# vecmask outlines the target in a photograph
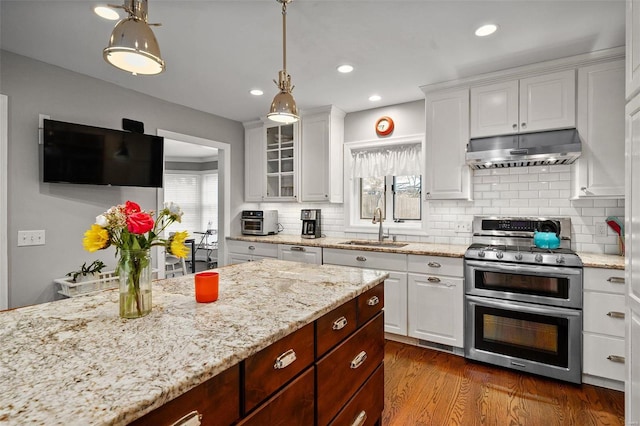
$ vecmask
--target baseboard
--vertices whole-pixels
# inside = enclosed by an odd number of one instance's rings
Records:
[[[582,383],[606,388],[619,391],[624,392],[625,388],[625,384],[623,381],[619,381],[586,374],[582,374]]]
[[[447,345],[440,344],[438,343],[395,334],[391,333],[385,333],[385,339],[420,347],[439,351],[448,353],[459,356],[464,356],[464,349]]]

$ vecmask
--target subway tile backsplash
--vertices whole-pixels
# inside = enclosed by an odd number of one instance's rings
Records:
[[[425,211],[429,235],[396,234],[398,240],[404,241],[470,245],[471,232],[456,232],[457,223],[471,223],[475,215],[518,216],[553,216],[570,217],[572,221],[572,247],[575,251],[614,254],[619,254],[617,235],[607,227],[607,236],[601,237],[596,235],[596,226],[610,216],[624,217],[624,199],[587,199],[571,200],[571,165],[508,168],[473,171],[474,201],[431,201],[427,203]],[[344,233],[344,210],[342,204],[319,203],[263,203],[257,208],[278,209],[283,234],[301,234],[300,210],[307,208],[322,208],[322,231],[326,236],[352,238],[373,238],[373,234]]]

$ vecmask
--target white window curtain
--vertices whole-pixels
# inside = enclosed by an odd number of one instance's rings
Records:
[[[423,158],[420,144],[409,144],[374,148],[370,148],[352,151],[353,162],[352,177],[357,178],[377,177],[393,175],[394,176],[402,176],[423,175]]]
[[[218,229],[218,173],[214,174],[207,174],[203,175],[202,188],[202,225],[201,230]]]
[[[176,203],[181,207],[183,214],[181,223],[174,222],[166,230],[167,233],[187,230],[192,237],[195,231],[202,231],[201,222],[200,194],[201,180],[199,175],[195,174],[169,174],[165,174],[164,195],[165,201],[171,201]]]

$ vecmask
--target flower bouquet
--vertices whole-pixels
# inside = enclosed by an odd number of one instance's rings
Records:
[[[173,222],[181,222],[183,212],[176,203],[166,203],[154,221],[153,211],[143,211],[138,204],[127,200],[125,204],[112,207],[104,213],[96,217],[96,223],[84,234],[83,247],[90,252],[105,249],[112,245],[116,247],[116,257],[119,257],[116,271],[120,277],[120,316],[126,318],[138,318],[151,312],[152,305],[151,294],[151,268],[150,249],[154,246],[164,246],[170,254],[183,258],[189,253],[184,243],[188,235],[186,231],[178,232],[166,239],[160,237],[163,231]]]

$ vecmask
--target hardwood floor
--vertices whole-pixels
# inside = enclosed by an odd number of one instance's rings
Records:
[[[624,425],[624,393],[590,385],[576,385],[473,362],[458,356],[386,340],[385,353],[385,406],[382,422],[383,426],[514,425],[574,425],[578,426],[599,425]]]

